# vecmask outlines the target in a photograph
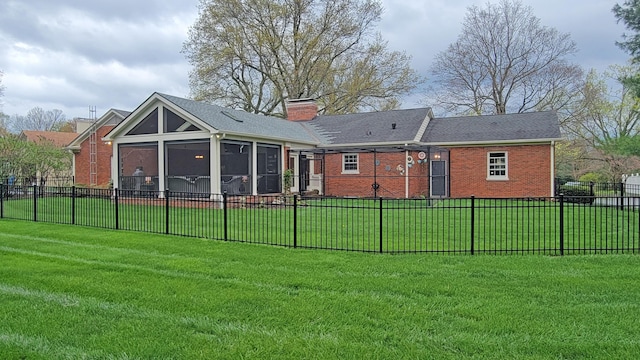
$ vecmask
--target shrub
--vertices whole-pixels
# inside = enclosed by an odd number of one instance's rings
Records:
[[[604,183],[609,181],[609,180],[605,174],[593,172],[590,172],[580,176],[579,181],[589,183],[587,182]]]
[[[564,194],[564,201],[567,202],[574,203],[593,204],[594,198],[590,190],[590,186],[580,185],[575,186],[560,186],[560,194]]]

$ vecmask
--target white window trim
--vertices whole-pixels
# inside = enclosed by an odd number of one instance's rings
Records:
[[[491,181],[502,181],[509,180],[509,166],[508,151],[492,151],[487,153],[487,161],[486,166],[487,176],[486,180]],[[490,175],[490,160],[492,154],[504,154],[505,162],[505,175]]]
[[[359,174],[359,154],[355,153],[344,153],[346,154],[342,154],[342,174]],[[357,169],[353,170],[345,170],[345,164],[346,166],[345,160],[347,156],[355,156]]]

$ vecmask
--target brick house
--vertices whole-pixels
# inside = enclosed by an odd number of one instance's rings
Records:
[[[335,196],[444,197],[541,197],[553,195],[555,141],[562,140],[556,112],[542,112],[502,115],[436,118],[429,108],[328,116],[309,116],[317,108],[314,101],[297,101],[294,107],[293,119],[314,130],[322,140],[321,145],[305,150],[315,162],[322,158],[322,193]],[[310,165],[301,167],[306,171],[302,179],[308,184],[314,173],[308,174]]]
[[[93,186],[107,186],[111,179],[111,162],[112,150],[110,145],[100,140],[126,117],[130,112],[122,110],[110,109],[98,119],[94,121],[81,121],[77,122],[77,130],[79,134],[65,148],[73,152],[73,172],[76,185],[77,184]]]
[[[163,94],[155,93],[101,139],[111,144],[111,176],[115,187],[156,190],[161,197],[164,189],[179,192],[214,194],[222,193],[250,195],[282,192],[284,169],[293,169],[295,180],[291,190],[298,193],[312,191],[329,196],[438,197],[540,197],[553,195],[554,160],[554,144],[561,139],[557,115],[553,112],[467,117],[436,118],[428,108],[340,115],[317,115],[317,104],[311,99],[288,102],[288,120],[248,113]]]

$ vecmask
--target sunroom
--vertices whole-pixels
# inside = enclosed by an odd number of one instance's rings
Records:
[[[112,177],[114,187],[133,195],[150,194],[165,197],[165,189],[173,193],[183,193],[192,196],[208,196],[213,194],[248,195],[282,193],[282,178],[287,159],[286,153],[289,149],[307,147],[317,142],[300,124],[277,118],[253,114],[162,94],[155,93],[129,116],[102,139],[112,145]]]

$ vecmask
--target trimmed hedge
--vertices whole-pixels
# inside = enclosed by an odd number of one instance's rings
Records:
[[[593,204],[594,200],[594,197],[589,186],[579,185],[575,186],[560,186],[560,194],[564,194],[564,201],[567,202],[572,203]]]

